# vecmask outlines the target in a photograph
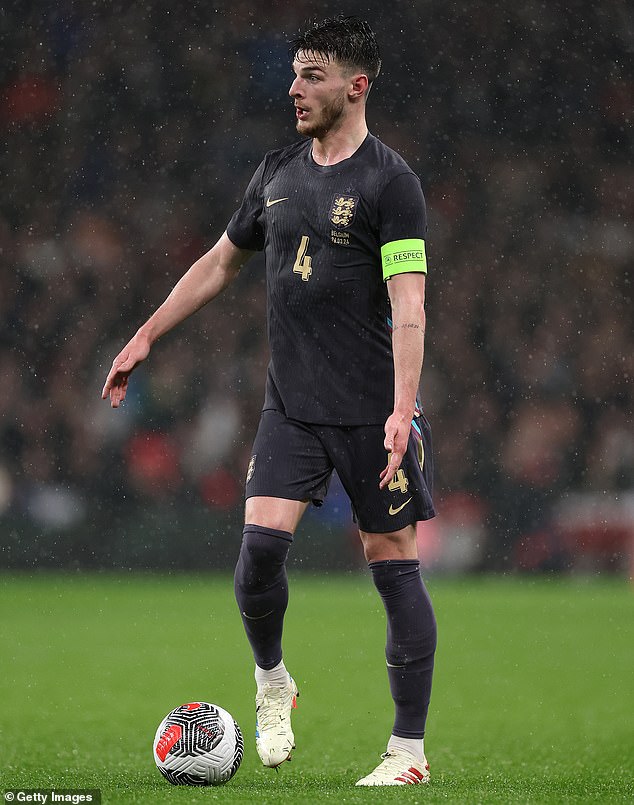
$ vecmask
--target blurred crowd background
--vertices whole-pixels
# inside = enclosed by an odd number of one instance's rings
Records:
[[[239,547],[243,481],[260,412],[267,359],[263,264],[255,257],[228,292],[159,343],[147,364],[133,376],[128,402],[115,412],[99,396],[113,357],[194,260],[219,237],[264,153],[297,138],[288,90],[292,78],[286,42],[313,14],[359,13],[377,32],[385,65],[368,101],[370,130],[403,155],[421,178],[429,211],[428,329],[422,400],[435,434],[437,519],[421,530],[421,553],[438,570],[626,567],[634,539],[633,319],[634,187],[634,18],[627,0],[440,3],[436,0],[383,3],[282,2],[150,0],[146,3],[13,0],[0,10],[0,126],[2,131],[0,223],[0,566],[215,566],[230,564]],[[326,506],[306,519],[304,545],[294,548],[308,565],[354,566],[359,559],[348,505],[336,482]]]

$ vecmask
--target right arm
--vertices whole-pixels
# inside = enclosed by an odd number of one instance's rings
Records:
[[[103,387],[102,399],[110,398],[111,406],[115,408],[125,399],[129,376],[136,366],[146,358],[156,340],[201,308],[224,290],[236,276],[239,270],[253,253],[235,246],[225,232],[211,249],[194,263],[178,282],[163,303],[137,332],[114,360]]]

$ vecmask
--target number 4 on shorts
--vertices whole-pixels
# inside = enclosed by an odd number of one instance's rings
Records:
[[[388,489],[391,491],[399,491],[404,494],[407,491],[409,483],[407,477],[402,469],[398,469],[394,476],[388,485]]]

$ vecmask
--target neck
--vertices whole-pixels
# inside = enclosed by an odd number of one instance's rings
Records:
[[[364,118],[357,125],[329,131],[324,136],[313,138],[312,149],[313,158],[317,164],[324,166],[336,164],[352,156],[364,141],[368,133],[368,129]]]

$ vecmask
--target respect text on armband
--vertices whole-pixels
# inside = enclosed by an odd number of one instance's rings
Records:
[[[425,255],[424,251],[420,250],[415,250],[413,251],[409,251],[397,252],[391,255],[387,256],[386,262],[388,262],[390,256],[392,262],[397,262],[413,260],[417,260],[421,261],[425,260]]]

